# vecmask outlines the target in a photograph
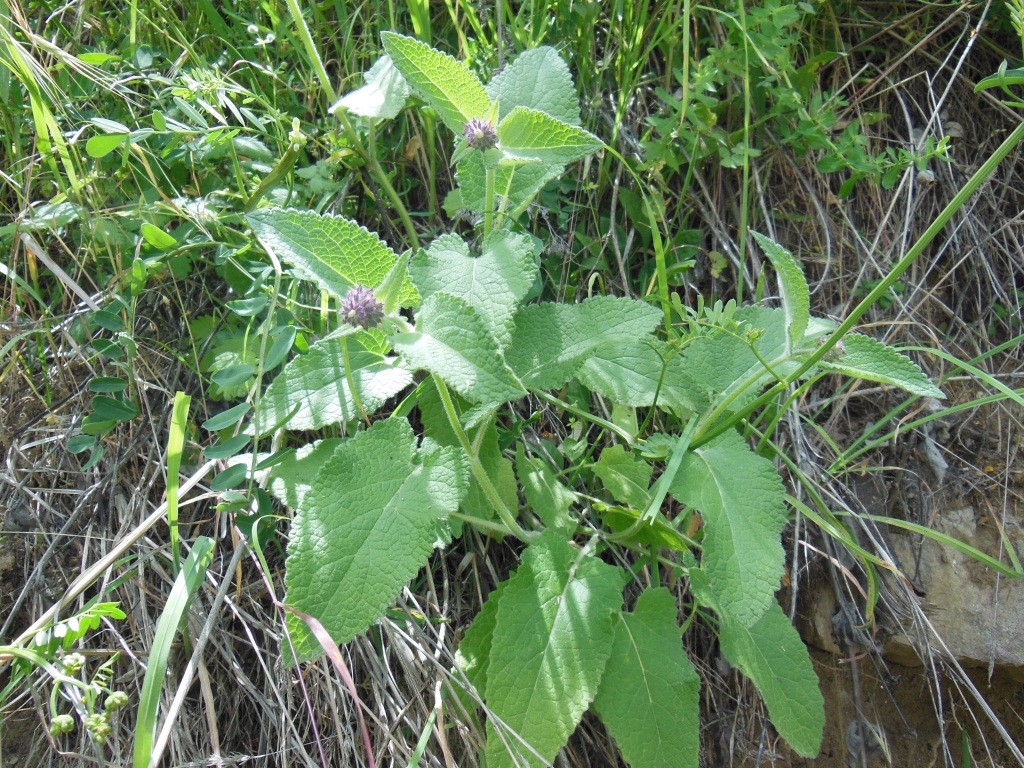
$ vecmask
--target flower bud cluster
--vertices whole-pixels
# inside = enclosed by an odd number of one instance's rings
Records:
[[[485,151],[495,147],[498,142],[496,129],[491,123],[482,119],[474,118],[465,123],[464,137],[469,147],[481,151]]]
[[[384,316],[383,304],[376,299],[372,289],[366,288],[362,284],[358,284],[350,290],[341,302],[341,314],[344,320],[352,324],[368,329],[379,325]]]

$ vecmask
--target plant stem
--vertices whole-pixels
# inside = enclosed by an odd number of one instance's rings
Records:
[[[489,235],[493,227],[496,172],[492,166],[485,169],[485,193],[484,216],[484,239]]]
[[[460,422],[447,387],[437,374],[431,374],[450,424],[470,464],[471,471],[503,523],[508,527],[510,533],[527,543],[534,535],[521,527],[496,490]]]
[[[415,252],[420,250],[420,241],[406,205],[402,202],[377,159],[377,154],[373,152],[374,144],[374,127],[371,123],[370,132],[371,150],[368,152],[346,116],[344,110],[337,110],[335,114],[352,143],[352,148],[362,161],[367,164],[374,179],[382,189],[396,211],[409,239],[409,244]]]
[[[340,340],[345,370],[345,375],[353,400],[361,414],[368,427],[371,426],[371,422],[361,402],[352,374],[352,370],[346,336],[341,336]]]
[[[613,423],[582,410],[553,396],[542,390],[531,390],[531,393],[543,400],[559,408],[566,410],[583,419],[599,426],[617,435],[629,445],[633,445],[636,439],[633,435]]]
[[[964,185],[910,249],[891,270],[868,294],[828,338],[794,371],[753,401],[743,412],[734,414],[720,425],[701,435],[694,442],[694,448],[704,444],[730,429],[752,412],[766,404],[811,369],[850,332],[860,319],[897,281],[913,264],[938,235],[953,216],[991,175],[999,164],[1024,138],[1024,123],[1021,123],[1004,141]]]
[[[309,29],[305,22],[297,0],[287,0],[287,6],[298,31],[300,38],[323,88],[327,93],[331,103],[337,102],[338,98],[337,94],[332,85]]]

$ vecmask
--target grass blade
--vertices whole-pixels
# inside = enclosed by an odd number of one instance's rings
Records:
[[[201,585],[207,568],[212,559],[215,543],[211,538],[201,536],[197,540],[174,584],[163,611],[158,621],[140,698],[136,726],[133,764],[134,768],[149,768],[156,729],[158,708],[171,647],[179,626],[193,598]]]
[[[178,575],[180,560],[178,522],[179,474],[183,444],[191,398],[180,391],[175,395],[169,434],[167,458],[167,515],[171,541],[173,574]]]

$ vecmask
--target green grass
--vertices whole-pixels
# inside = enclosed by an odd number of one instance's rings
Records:
[[[453,180],[448,134],[437,117],[418,111],[377,126],[327,112],[338,96],[356,88],[381,51],[380,31],[401,30],[469,62],[485,82],[517,52],[541,44],[557,46],[575,74],[585,126],[614,150],[577,165],[545,190],[518,222],[537,237],[545,297],[578,300],[596,292],[649,298],[663,305],[670,326],[673,296],[687,305],[774,295],[749,231],[769,232],[800,256],[812,284],[814,311],[851,317],[893,342],[911,346],[932,375],[956,374],[953,400],[944,411],[922,412],[884,392],[870,399],[826,379],[764,399],[762,449],[785,457],[798,481],[813,460],[825,485],[893,459],[887,448],[910,429],[1018,402],[1021,261],[1008,232],[1020,206],[1020,168],[1004,169],[950,225],[935,217],[967,179],[968,155],[983,163],[1021,119],[993,90],[975,96],[972,86],[1021,51],[1008,10],[999,6],[977,40],[983,61],[967,60],[956,17],[910,4],[820,3],[814,14],[796,3],[502,2],[262,2],[243,5],[138,0],[65,5],[11,1],[0,12],[0,273],[4,292],[0,376],[5,448],[11,457],[1,494],[35,493],[88,549],[82,560],[99,561],[117,539],[142,537],[140,524],[164,493],[164,452],[175,391],[194,398],[189,422],[173,424],[184,448],[168,465],[188,477],[199,464],[204,421],[246,398],[258,401],[264,355],[287,328],[296,354],[326,328],[324,303],[255,246],[241,215],[259,201],[344,214],[380,234],[399,253],[450,229],[471,230],[442,211]],[[352,703],[335,700],[326,670],[311,670],[321,690],[286,689],[302,703],[285,705],[273,668],[284,525],[267,539],[262,566],[246,560],[220,578],[234,581],[212,673],[237,686],[244,724],[212,711],[225,751],[304,750],[315,724],[347,720]],[[25,551],[26,564],[43,567],[57,551],[68,557],[60,586],[141,607],[138,627],[116,626],[125,647],[146,654],[180,566],[177,538],[216,537],[215,569],[227,562],[233,520],[252,532],[277,515],[265,493],[256,508],[239,508],[230,494],[181,497],[172,539],[157,531],[83,585],[64,539],[43,536]],[[415,699],[416,665],[392,669],[432,648],[440,668],[451,667],[452,634],[445,624],[416,623],[453,596],[466,618],[512,559],[505,545],[481,539],[452,563],[439,559],[407,603],[411,623],[392,623],[352,645],[365,691]],[[450,752],[473,765],[474,723],[418,698],[408,710],[384,708],[397,736],[381,725],[374,736],[411,762]],[[532,431],[561,474],[588,494],[587,434],[571,415],[577,391],[556,402],[524,409],[518,422],[501,425],[502,439]],[[807,503],[794,488],[794,508],[843,545],[859,546],[816,488]],[[93,405],[90,381],[126,381],[118,402],[142,415],[108,419]],[[938,71],[955,84],[939,115],[921,84],[923,71]],[[997,454],[1020,420],[1011,410],[992,410],[999,426],[984,438]],[[35,596],[9,618],[19,630],[57,611]],[[128,758],[131,731],[126,718],[108,743],[108,759]],[[952,165],[939,157],[943,127],[956,120],[971,139],[950,142]],[[182,733],[181,762],[210,753],[209,739]],[[319,746],[337,760],[365,758],[321,733]],[[910,147],[907,123],[931,126],[933,144]],[[66,440],[81,435],[84,416],[103,429],[68,453]],[[940,179],[931,192],[914,185],[918,164]],[[238,303],[267,296],[275,309],[263,316]],[[121,659],[117,673],[141,683],[141,665]],[[943,347],[939,355],[924,353],[921,337],[933,330]],[[273,738],[262,732],[274,711],[288,711]],[[789,420],[778,399],[786,396],[801,418]],[[25,236],[61,269],[63,277],[25,243]],[[99,535],[81,526],[91,516],[107,527]],[[83,734],[64,748],[93,750]],[[246,683],[232,683],[228,670],[243,669]],[[107,638],[92,644],[101,651],[118,645]],[[288,448],[273,438],[267,453]]]

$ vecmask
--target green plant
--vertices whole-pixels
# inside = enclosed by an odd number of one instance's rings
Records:
[[[78,641],[98,629],[103,618],[125,619],[125,615],[115,603],[95,603],[69,618],[38,631],[25,646],[0,646],[0,658],[13,658],[10,681],[0,693],[1,706],[34,670],[42,671],[49,677],[53,686],[49,697],[50,735],[56,738],[75,730],[75,717],[62,710],[61,702],[67,703],[82,722],[94,743],[101,748],[111,734],[110,717],[129,702],[127,693],[111,689],[116,654],[106,660],[90,674],[86,660],[82,654],[71,650]]]
[[[392,118],[414,94],[454,133],[457,186],[447,204],[479,216],[479,233],[469,241],[454,233],[440,235],[424,249],[400,255],[353,220],[306,211],[259,208],[246,217],[280,276],[279,259],[323,293],[324,335],[282,369],[266,390],[206,426],[224,431],[218,449],[235,463],[213,481],[222,491],[256,479],[294,512],[287,565],[287,659],[292,663],[316,657],[325,640],[298,616],[314,616],[334,642],[344,642],[371,627],[435,548],[449,546],[468,526],[523,543],[521,567],[492,593],[458,648],[459,667],[467,689],[487,705],[487,764],[551,761],[589,706],[603,720],[633,766],[697,765],[699,681],[681,646],[676,596],[660,584],[662,571],[688,583],[687,612],[716,626],[724,655],[759,687],[778,732],[803,756],[818,752],[824,709],[806,649],[773,597],[785,567],[781,536],[787,520],[786,499],[777,469],[745,443],[761,406],[819,372],[833,372],[904,388],[913,394],[941,398],[943,394],[912,361],[875,340],[810,314],[808,289],[796,258],[766,237],[754,236],[778,272],[782,307],[721,305],[684,308],[658,270],[660,308],[632,299],[596,295],[575,304],[529,301],[538,291],[539,273],[534,242],[517,228],[518,213],[571,162],[599,149],[602,142],[582,128],[570,70],[550,47],[526,51],[485,87],[464,64],[412,38],[384,32],[385,55],[367,73],[367,85],[339,100],[338,107],[368,122]],[[523,438],[524,425],[536,416],[528,403],[541,403],[581,435],[544,455]],[[283,431],[318,430],[335,425],[344,435],[270,453],[239,454],[252,439],[280,448]],[[275,286],[262,313],[271,319],[281,294]],[[893,285],[896,273],[871,290],[872,303]],[[636,598],[639,571],[649,565],[647,588]],[[583,493],[562,482],[569,472],[589,488]],[[632,570],[608,564],[613,550]],[[388,417],[381,409],[407,392]],[[668,495],[681,509],[666,515]],[[594,406],[609,403],[610,420]]]

